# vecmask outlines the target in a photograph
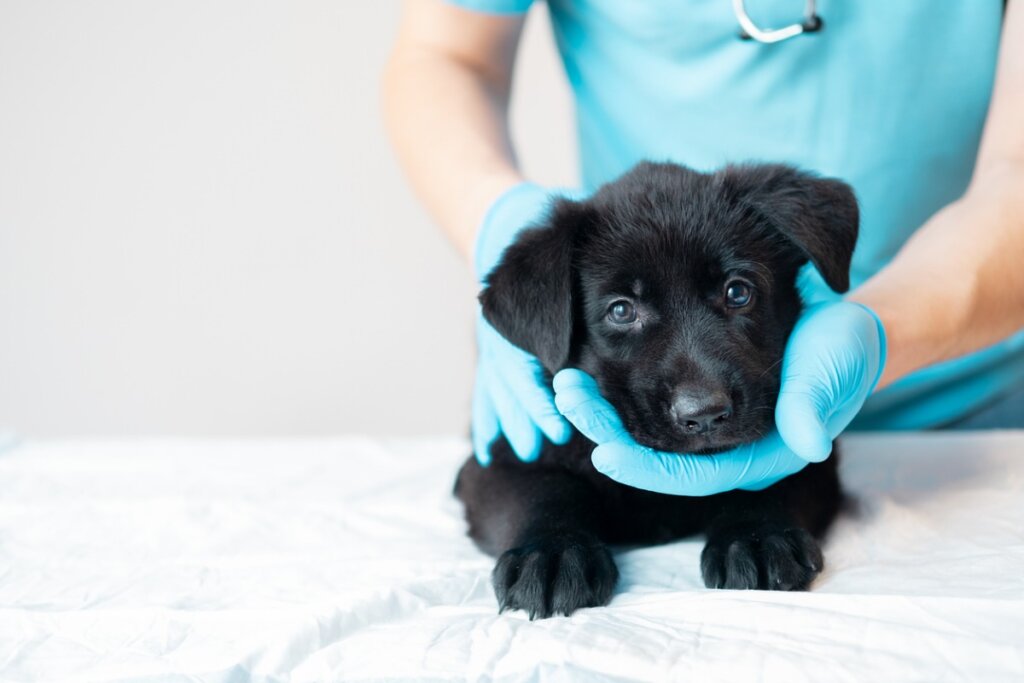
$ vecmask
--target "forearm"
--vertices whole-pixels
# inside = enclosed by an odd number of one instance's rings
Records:
[[[412,185],[429,212],[463,254],[469,257],[478,225],[493,199],[520,180],[509,138],[506,113],[510,90],[511,68],[522,20],[477,16],[433,2],[409,2],[398,39],[386,69],[383,86],[386,123],[395,148]],[[457,39],[448,35],[459,25],[465,30]]]
[[[849,297],[876,310],[886,329],[889,355],[879,388],[921,367],[966,354],[997,342],[1024,326],[1024,189],[1024,85],[1024,1],[1009,2],[1005,17],[995,88],[971,185],[963,198],[946,207],[925,224],[886,267]]]
[[[880,316],[887,333],[888,357],[880,388],[921,367],[970,353],[1002,340],[1024,326],[1024,206],[1024,165],[1007,162],[989,165],[979,171],[965,196],[939,212],[913,236],[888,266],[850,295],[849,299],[866,304]]]

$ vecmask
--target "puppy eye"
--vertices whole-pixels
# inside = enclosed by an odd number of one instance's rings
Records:
[[[753,297],[753,289],[750,284],[742,280],[731,280],[726,284],[725,293],[725,298],[726,306],[730,308],[741,308],[747,306],[751,301]]]
[[[626,300],[617,300],[610,305],[608,309],[607,316],[612,323],[621,325],[628,324],[635,322],[637,318],[636,310],[633,304]]]

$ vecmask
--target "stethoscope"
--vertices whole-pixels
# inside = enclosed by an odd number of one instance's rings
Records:
[[[795,23],[779,29],[764,29],[757,26],[746,12],[744,0],[732,0],[734,14],[741,28],[740,37],[744,39],[752,39],[762,43],[768,44],[780,42],[804,33],[811,33],[821,30],[823,26],[823,21],[816,13],[816,0],[806,0],[803,22]]]

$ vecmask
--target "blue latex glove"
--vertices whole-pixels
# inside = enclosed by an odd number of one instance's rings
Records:
[[[664,453],[637,444],[627,432],[613,407],[600,394],[595,380],[582,371],[567,368],[554,377],[557,407],[587,438],[598,444],[591,457],[595,468],[611,478],[630,486],[668,494],[704,497],[736,488],[758,491],[805,467],[810,462],[820,462],[830,455],[833,441],[851,422],[881,377],[886,353],[885,332],[876,314],[863,305],[844,301],[808,307],[794,328],[784,354],[781,387],[775,413],[776,431],[754,443],[712,456]]]
[[[544,435],[555,444],[565,444],[572,435],[571,427],[557,410],[552,392],[544,381],[542,368],[536,358],[508,342],[478,313],[477,325],[478,362],[472,407],[472,436],[474,451],[479,462],[486,466],[490,461],[489,446],[500,434],[504,434],[518,457],[526,462],[539,457]],[[521,230],[539,222],[556,195],[534,184],[524,183],[507,190],[490,208],[477,235],[474,256],[475,271],[482,285],[488,274],[498,263],[504,250]]]

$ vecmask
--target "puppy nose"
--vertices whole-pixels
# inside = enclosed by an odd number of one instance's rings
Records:
[[[684,386],[677,390],[670,410],[673,417],[686,433],[696,434],[713,431],[732,416],[732,404],[729,396],[722,389],[712,390],[695,386]]]

